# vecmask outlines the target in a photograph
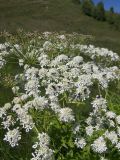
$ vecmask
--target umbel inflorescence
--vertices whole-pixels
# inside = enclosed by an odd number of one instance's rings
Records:
[[[120,116],[111,111],[107,103],[107,94],[112,82],[115,86],[119,82],[120,76],[120,71],[118,66],[120,61],[118,54],[103,48],[96,48],[95,46],[82,44],[74,39],[75,35],[62,35],[45,32],[45,33],[29,40],[25,44],[9,42],[0,45],[0,65],[1,71],[7,64],[8,66],[7,57],[9,57],[13,63],[12,57],[16,57],[16,64],[22,71],[14,76],[15,85],[11,88],[14,96],[12,101],[1,106],[0,111],[1,125],[5,132],[3,140],[8,142],[13,149],[20,144],[23,137],[22,132],[26,132],[27,134],[31,134],[31,132],[35,132],[36,136],[36,140],[31,147],[33,151],[31,156],[31,160],[50,160],[55,159],[56,151],[54,145],[58,143],[49,133],[53,128],[50,126],[58,125],[61,129],[66,134],[65,126],[70,126],[70,132],[72,147],[72,149],[80,152],[89,147],[91,151],[102,159],[106,155],[107,155],[111,147],[116,149],[119,154],[120,148]],[[73,104],[80,107],[83,102],[85,105],[87,100],[89,100],[89,106],[90,110],[87,117],[84,117],[84,125],[81,121],[82,117],[78,120],[76,112],[72,106]],[[41,119],[41,125],[39,125],[36,115]]]

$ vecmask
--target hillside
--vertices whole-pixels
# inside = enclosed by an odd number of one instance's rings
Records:
[[[0,30],[2,31],[6,30],[11,32],[15,32],[17,28],[22,28],[27,31],[32,31],[37,30],[41,32],[46,31],[57,31],[76,32],[86,34],[90,34],[94,36],[95,36],[95,44],[101,46],[109,48],[119,53],[120,49],[120,32],[114,30],[110,25],[105,22],[100,22],[90,17],[86,16],[81,13],[80,5],[77,2],[77,0],[15,0],[17,1],[11,0],[0,0],[1,4],[0,5]]]

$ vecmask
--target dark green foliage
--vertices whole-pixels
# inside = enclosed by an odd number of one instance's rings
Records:
[[[97,6],[95,6],[92,0],[83,0],[81,6],[83,13],[89,16],[91,16],[97,19],[97,20],[104,21],[106,19],[105,14],[104,4],[101,2],[98,3]]]
[[[101,2],[99,2],[95,8],[94,15],[94,16],[97,20],[104,21],[106,19],[105,14],[104,4]]]
[[[114,24],[115,22],[115,17],[114,8],[112,6],[110,9],[106,14],[106,18],[109,24]]]
[[[114,17],[114,26],[116,30],[120,30],[120,15],[119,14],[115,14]]]
[[[114,8],[112,6],[109,11],[105,11],[104,7],[104,3],[102,1],[100,2],[95,6],[92,0],[81,0],[80,3],[81,1],[81,6],[82,10],[85,15],[90,16],[94,18],[99,21],[106,21],[111,25],[112,25],[114,29],[119,30],[120,30],[120,14],[118,14],[114,12]]]
[[[114,13],[114,8],[112,7],[111,6],[110,11],[113,15]]]
[[[93,12],[94,5],[92,1],[93,0],[83,0],[82,3],[82,7],[81,5],[83,13],[89,16],[92,16]]]

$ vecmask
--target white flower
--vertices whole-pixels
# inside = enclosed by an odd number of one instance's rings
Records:
[[[50,137],[45,133],[43,132],[38,134],[39,144],[41,146],[48,146],[50,141]]]
[[[14,97],[13,102],[15,104],[17,104],[21,102],[21,101],[20,97]]]
[[[108,138],[111,142],[113,144],[117,144],[118,140],[118,137],[115,131],[110,131],[110,132],[107,130],[104,135],[105,135],[105,138]]]
[[[22,101],[28,100],[26,99],[30,96],[26,94],[22,94],[24,95],[20,95],[22,96],[20,97]]]
[[[62,40],[65,40],[66,39],[65,35],[59,35],[58,38]]]
[[[48,100],[44,97],[35,97],[35,99],[33,101],[33,106],[37,109],[43,110],[44,109],[47,107],[48,107]]]
[[[3,106],[5,107],[0,107],[0,118],[4,118],[2,117],[6,116],[7,112],[6,114],[7,110],[8,110],[12,107],[10,103],[7,103]]]
[[[91,126],[89,126],[84,129],[86,129],[86,133],[88,136],[92,136],[93,132],[94,132],[94,128]]]
[[[12,88],[13,93],[16,94],[18,92],[19,88],[20,87],[16,86]]]
[[[92,121],[92,117],[88,117],[86,120],[86,123],[89,125],[91,125]]]
[[[24,62],[24,60],[23,59],[19,59],[19,66],[23,66]]]
[[[52,110],[56,113],[59,113],[60,107],[58,103],[54,102],[53,101],[50,105]]]
[[[58,114],[60,121],[65,122],[70,122],[75,120],[74,116],[73,115],[72,109],[68,108],[63,108],[59,110],[59,114]]]
[[[18,145],[18,142],[21,138],[20,131],[19,133],[19,128],[15,128],[17,129],[9,130],[5,136],[4,140],[9,142],[12,147],[16,147],[14,146]]]
[[[101,157],[100,160],[109,160],[103,157]]]
[[[46,50],[50,50],[52,47],[52,43],[50,41],[46,41],[43,45],[43,48]]]
[[[77,125],[73,130],[74,135],[75,134],[79,132],[80,130],[80,125]]]
[[[47,74],[48,70],[44,68],[41,68],[39,71],[39,79],[45,78]]]
[[[41,54],[38,58],[39,63],[41,67],[45,67],[45,66],[49,65],[50,60],[48,59],[48,55],[44,54]]]
[[[117,127],[117,133],[120,138],[120,127]]]
[[[4,107],[3,107],[1,108],[0,109],[0,118],[4,118],[2,117],[6,115],[6,111]]]
[[[13,120],[11,115],[7,116],[6,119],[5,118],[3,122],[2,123],[2,124],[4,127],[4,128],[9,130],[9,127],[15,123]]]
[[[40,91],[39,88],[39,81],[36,77],[35,79],[29,80],[25,85],[25,89],[27,94],[31,96],[31,95],[36,96],[37,96]]]
[[[107,149],[107,148],[104,138],[102,136],[100,137],[99,138],[95,140],[93,144],[91,144],[91,146],[94,152],[99,153],[100,153],[100,154],[105,152]]]
[[[81,148],[81,149],[85,147],[86,143],[85,139],[83,138],[76,138],[75,141],[75,146],[76,144],[77,148]]]
[[[116,115],[114,112],[110,111],[107,111],[109,112],[106,112],[106,117],[112,119],[113,119],[117,116]]]
[[[114,121],[110,119],[111,120],[108,120],[110,124],[111,127],[115,127],[115,125]]]
[[[68,56],[67,56],[63,54],[62,54],[58,56],[54,59],[58,62],[67,61],[68,60]]]
[[[20,45],[19,44],[15,44],[14,47],[18,50],[20,50]]]
[[[27,132],[28,132],[34,127],[34,123],[32,118],[31,115],[28,115],[27,110],[25,107],[25,104],[24,107],[20,107],[22,106],[20,104],[16,104],[16,106],[15,104],[12,110],[15,112],[16,112],[18,118],[16,119],[20,121],[20,123],[22,126],[26,131]]]
[[[83,57],[79,56],[77,56],[73,58],[73,61],[78,64],[82,63],[83,61]]]
[[[116,120],[119,125],[120,123],[120,115],[116,117]]]
[[[53,150],[46,146],[42,146],[44,147],[40,147],[39,149],[36,149],[34,153],[32,153],[33,158],[30,159],[33,160],[52,160],[53,154]]]
[[[96,98],[92,103],[93,108],[97,111],[100,109],[106,109],[108,107],[106,105],[107,103],[105,99],[101,97],[102,98]]]
[[[46,133],[42,132],[44,133],[39,133],[38,135],[38,139],[39,141],[35,143],[35,144],[31,147],[35,149],[35,151],[36,152],[32,153],[33,157],[31,160],[52,160],[53,154],[53,150],[48,147],[50,142],[50,138],[49,137]]]
[[[116,147],[120,152],[120,142],[118,142],[116,146]]]
[[[12,106],[10,103],[6,103],[4,106],[5,111],[6,110],[9,110]]]
[[[31,116],[24,113],[25,114],[19,115],[20,122],[23,127],[24,129],[25,127],[26,132],[28,132],[34,127],[34,123]]]

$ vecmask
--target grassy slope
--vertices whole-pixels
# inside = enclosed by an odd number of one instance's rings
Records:
[[[0,0],[0,30],[5,30],[14,32],[17,28],[22,28],[28,31],[38,30],[39,31],[59,31],[76,32],[86,34],[91,34],[96,37],[96,41],[95,42],[97,45],[107,47],[117,52],[120,52],[120,32],[114,30],[110,25],[105,22],[101,22],[97,21],[90,17],[86,16],[81,13],[80,5],[74,2],[76,0],[15,0],[17,1],[11,0]]]

